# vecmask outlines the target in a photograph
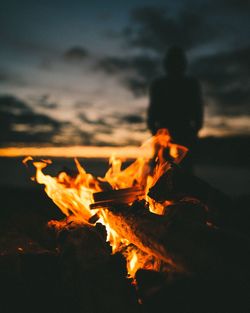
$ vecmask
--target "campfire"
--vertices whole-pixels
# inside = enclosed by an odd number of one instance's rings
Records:
[[[107,241],[111,244],[113,254],[117,252],[122,252],[126,259],[128,276],[133,278],[137,270],[140,268],[160,270],[160,261],[166,261],[171,264],[171,259],[162,255],[155,249],[143,244],[142,238],[137,238],[132,230],[124,232],[125,225],[123,225],[124,221],[120,221],[119,211],[126,213],[134,207],[140,207],[147,212],[151,212],[158,215],[164,215],[167,207],[172,202],[166,201],[156,201],[148,195],[150,189],[161,175],[170,167],[170,164],[179,164],[184,157],[188,150],[186,147],[172,143],[168,132],[165,128],[158,131],[157,135],[149,139],[140,149],[145,151],[146,156],[140,157],[126,168],[122,169],[122,161],[114,156],[109,159],[110,166],[104,177],[94,177],[90,174],[86,172],[77,159],[74,160],[79,174],[73,177],[62,171],[57,177],[52,177],[43,173],[43,169],[51,163],[50,159],[39,162],[32,162],[36,169],[36,175],[35,180],[40,184],[45,185],[45,191],[67,218],[63,221],[51,221],[48,227],[53,227],[58,231],[64,228],[68,224],[87,225],[94,228],[97,222],[105,226],[107,234]],[[169,160],[164,159],[164,151],[169,148]],[[157,153],[154,160],[149,152],[153,152],[155,147],[157,147]],[[33,159],[29,157],[22,162],[30,161]],[[156,225],[151,225],[153,229],[158,227],[157,223]]]
[[[45,186],[45,191],[65,216],[63,220],[50,220],[47,226],[48,233],[54,238],[56,255],[60,257],[61,275],[67,291],[74,290],[83,297],[76,312],[112,312],[147,312],[154,309],[158,313],[157,303],[162,305],[166,296],[170,295],[166,308],[170,312],[210,312],[215,300],[200,306],[207,298],[208,289],[212,298],[219,292],[222,299],[218,312],[228,312],[228,306],[224,304],[226,300],[222,295],[221,288],[227,291],[228,285],[249,285],[250,277],[249,263],[250,259],[250,251],[249,238],[234,229],[232,218],[235,207],[229,197],[206,182],[182,169],[181,162],[188,152],[187,148],[173,143],[166,129],[161,129],[158,133],[141,146],[141,156],[127,166],[123,165],[121,159],[111,156],[109,169],[103,177],[96,177],[86,172],[79,161],[75,159],[77,174],[71,175],[62,171],[56,178],[44,173],[46,168],[50,166],[51,160],[33,161],[29,156],[23,163],[32,162],[36,169],[35,181]],[[184,295],[192,291],[198,293],[191,305]],[[245,308],[247,296],[242,292],[241,303]],[[182,294],[180,304],[177,295]],[[190,306],[186,311],[184,302]],[[200,291],[203,287],[205,294]],[[76,280],[78,285],[74,286]]]

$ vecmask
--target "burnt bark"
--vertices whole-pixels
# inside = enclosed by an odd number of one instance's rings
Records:
[[[144,252],[150,253],[161,260],[170,264],[178,271],[182,271],[192,273],[197,273],[204,276],[223,277],[230,277],[236,279],[249,279],[250,245],[248,238],[239,235],[228,231],[223,231],[216,227],[210,226],[176,214],[172,215],[160,216],[149,212],[144,206],[144,202],[137,202],[131,206],[122,206],[114,208],[110,208],[107,212],[111,226],[121,237],[126,238]]]
[[[201,179],[190,173],[184,171],[173,163],[172,166],[163,174],[149,191],[148,195],[153,199],[159,202],[162,202],[166,200],[171,201],[178,201],[186,197],[197,199],[207,206],[208,210],[208,215],[207,213],[208,220],[218,226],[226,227],[230,225],[231,226],[230,218],[233,211],[233,205],[232,200],[230,197]]]
[[[95,226],[89,225],[72,224],[68,227],[64,227],[59,233],[58,239],[60,255],[60,268],[63,285],[68,299],[66,313],[71,311],[96,313],[102,312],[107,313],[117,312],[118,307],[120,312],[124,313],[133,312],[138,312],[138,304],[135,291],[131,284],[131,280],[127,279],[126,262],[121,254],[112,255],[110,246],[106,241],[106,231],[103,225],[99,224]]]
[[[57,249],[54,251],[45,249],[31,238],[17,231],[12,230],[2,236],[0,242],[0,272],[1,302],[1,313],[15,313],[72,312],[107,313],[117,312],[117,307],[121,313],[139,312],[136,293],[130,279],[127,278],[126,261],[121,254],[112,255],[110,246],[106,241],[106,230],[100,223],[95,226],[66,222],[49,222],[50,235],[57,244]]]

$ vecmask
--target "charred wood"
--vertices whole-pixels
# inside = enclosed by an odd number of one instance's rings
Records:
[[[182,219],[188,219],[194,222],[196,222],[202,224],[206,224],[208,220],[208,209],[203,203],[196,199],[192,198],[185,198],[183,199],[178,201],[171,204],[169,204],[165,207],[164,214],[169,220],[174,220],[175,218]]]
[[[178,271],[193,273],[197,273],[204,276],[223,277],[233,277],[236,279],[249,279],[250,275],[249,265],[250,259],[250,243],[248,239],[237,234],[223,231],[221,229],[197,222],[191,220],[175,214],[171,215],[161,216],[151,213],[144,207],[144,202],[140,201],[131,206],[122,206],[114,209],[110,208],[107,212],[111,226],[120,236],[127,239],[143,251],[151,254],[163,261],[171,264]]]
[[[229,225],[230,215],[232,212],[232,199],[222,192],[196,176],[184,171],[173,163],[172,166],[163,174],[149,191],[148,195],[153,199],[159,202],[162,202],[166,200],[171,201],[177,201],[186,197],[197,199],[207,206],[208,210],[208,220],[216,225],[225,227]]]
[[[138,304],[135,291],[129,279],[127,279],[126,264],[125,260],[121,254],[111,255],[111,248],[106,241],[106,231],[104,226],[100,224],[96,224],[96,226],[88,225],[83,225],[71,223],[68,227],[65,227],[59,231],[58,238],[60,257],[60,268],[62,279],[62,284],[65,288],[67,299],[67,312],[74,311],[96,313],[102,312],[107,313],[117,312],[118,307],[120,312],[124,313],[133,312],[138,312]]]

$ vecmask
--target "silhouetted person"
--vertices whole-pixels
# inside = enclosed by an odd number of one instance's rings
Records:
[[[167,128],[172,138],[173,142],[188,147],[189,151],[188,154],[181,163],[182,167],[190,171],[193,171],[193,154],[196,147],[198,137],[198,133],[203,124],[203,105],[200,85],[197,79],[186,75],[187,65],[187,60],[183,49],[177,46],[172,46],[167,52],[164,59],[164,63],[165,75],[153,81],[150,87],[150,104],[149,102],[147,121],[148,127],[153,135],[161,128]]]

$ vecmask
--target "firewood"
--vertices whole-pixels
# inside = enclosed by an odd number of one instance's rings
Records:
[[[149,191],[148,195],[153,199],[159,202],[167,200],[172,201],[176,201],[182,199],[186,197],[191,197],[195,198],[199,200],[207,206],[208,210],[208,217],[209,221],[219,226],[226,226],[230,217],[230,213],[232,209],[232,201],[229,196],[220,191],[201,179],[190,173],[184,171],[176,165],[172,164],[172,165],[158,180],[155,184]]]
[[[126,264],[124,257],[120,254],[112,255],[110,245],[106,241],[106,231],[103,225],[97,223],[95,226],[91,225],[83,225],[73,222],[59,231],[58,238],[60,257],[60,269],[64,288],[67,295],[68,312],[74,311],[81,312],[100,313],[98,312],[108,313],[117,312],[117,307],[123,313],[138,312],[138,304],[135,291],[129,279],[127,279]]]
[[[144,192],[141,187],[136,186],[135,187],[113,190],[98,192],[94,193],[93,196],[95,202],[101,201],[110,200],[118,198],[123,198],[123,197],[135,195],[135,196],[139,194],[139,195],[144,194]]]
[[[96,209],[106,207],[108,207],[113,204],[126,203],[131,203],[145,195],[145,191],[141,188],[137,186],[134,187],[115,190],[111,190],[94,193],[93,196],[95,202],[94,203],[90,205],[90,209]]]
[[[60,312],[66,312],[113,313],[117,312],[117,307],[121,313],[139,312],[135,289],[127,277],[126,262],[121,254],[112,255],[110,245],[106,241],[106,231],[104,226],[100,224],[92,225],[84,225],[68,218],[63,221],[51,221],[47,227],[57,244],[57,251],[47,251],[36,242],[22,233],[11,231],[2,236],[0,242],[0,285],[2,293],[1,306],[1,313]]]
[[[218,228],[192,221],[191,219],[185,218],[178,216],[160,216],[152,213],[145,209],[143,201],[140,201],[131,206],[121,205],[120,208],[112,208],[106,209],[110,225],[122,238],[126,238],[144,252],[154,255],[161,260],[174,266],[177,271],[181,271],[193,273],[198,273],[202,275],[228,277],[235,277],[238,279],[244,279],[250,276],[249,264],[250,260],[250,243],[247,238],[228,232],[223,231]]]
[[[75,222],[71,222],[67,225],[66,225],[61,229],[59,229],[57,237],[59,251],[62,258],[65,262],[76,263],[75,266],[80,267],[81,271],[90,269],[98,265],[99,263],[102,264],[109,259],[111,252],[111,248],[106,241],[106,232],[104,227],[100,224],[96,225],[95,227],[90,225]]]
[[[185,198],[181,200],[170,204],[169,204],[165,207],[164,214],[169,219],[181,218],[193,220],[191,221],[196,222],[203,224],[206,224],[208,220],[208,211],[206,206],[198,200],[193,198]]]

